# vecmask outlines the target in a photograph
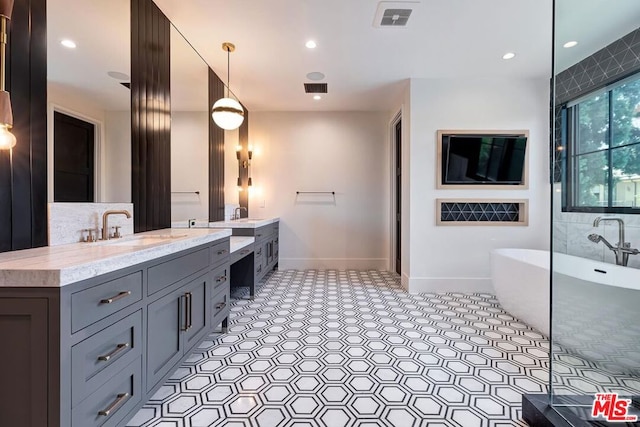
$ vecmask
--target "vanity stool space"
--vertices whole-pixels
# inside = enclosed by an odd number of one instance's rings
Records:
[[[87,243],[29,250],[51,265],[72,265],[75,259],[94,258],[88,265],[26,271],[11,270],[0,256],[0,334],[3,344],[0,350],[0,373],[2,380],[0,391],[0,424],[9,426],[64,427],[124,426],[205,337],[220,325],[226,330],[229,313],[230,253],[228,230],[178,231],[186,233],[166,243],[127,246],[127,241],[91,246]],[[13,283],[29,282],[38,284],[17,286],[7,283],[11,276]],[[93,271],[111,270],[96,276]]]
[[[209,224],[209,228],[232,228],[232,246],[235,238],[240,247],[236,249],[232,247],[231,264],[231,286],[249,286],[251,299],[255,296],[255,287],[266,275],[269,271],[277,269],[279,258],[279,231],[280,227],[279,218],[254,220],[249,219],[215,222]],[[253,237],[253,242],[250,246],[240,242],[242,237]],[[253,257],[248,255],[253,251]]]

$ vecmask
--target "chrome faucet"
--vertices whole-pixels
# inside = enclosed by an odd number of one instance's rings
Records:
[[[617,265],[626,266],[628,265],[628,261],[629,255],[636,255],[640,253],[639,249],[632,248],[630,243],[625,241],[625,231],[623,218],[618,217],[603,217],[598,217],[594,220],[593,225],[594,227],[598,227],[601,221],[613,221],[618,223],[618,242],[616,246],[614,246],[607,241],[604,237],[598,234],[590,234],[587,238],[594,243],[599,243],[601,240],[607,247],[607,248],[614,252]]]
[[[102,229],[102,240],[109,240],[111,237],[109,233],[108,218],[110,215],[119,214],[125,215],[127,218],[131,218],[130,212],[126,210],[109,210],[104,212],[102,220],[103,220]],[[120,237],[119,232],[118,234],[117,230],[113,237]]]
[[[241,217],[240,212],[243,210],[248,213],[248,211],[246,207],[238,207],[234,209],[234,213],[231,219],[234,220],[240,219]]]

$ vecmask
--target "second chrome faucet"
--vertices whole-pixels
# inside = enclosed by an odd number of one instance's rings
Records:
[[[607,248],[614,252],[617,265],[627,266],[628,264],[629,255],[636,255],[640,253],[639,249],[632,248],[630,243],[625,241],[625,225],[623,219],[619,217],[598,217],[593,221],[593,226],[598,228],[601,222],[616,222],[618,225],[618,242],[616,246],[613,245],[609,242],[601,235],[594,233],[588,236],[589,240],[595,243],[603,242]]]

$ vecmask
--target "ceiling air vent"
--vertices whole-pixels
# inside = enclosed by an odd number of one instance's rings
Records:
[[[403,2],[383,1],[378,4],[378,8],[374,20],[374,27],[384,28],[388,28],[392,27],[397,28],[403,28],[407,26],[410,17],[414,9],[420,2]]]
[[[328,89],[328,87],[327,83],[304,83],[305,93],[327,93]]]

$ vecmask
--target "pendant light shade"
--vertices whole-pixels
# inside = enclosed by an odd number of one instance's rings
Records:
[[[238,128],[242,123],[244,119],[244,111],[240,103],[234,99],[230,98],[222,98],[214,103],[212,110],[212,117],[216,125],[226,130],[233,130]]]
[[[228,73],[227,88],[227,97],[222,98],[215,102],[212,108],[212,118],[219,127],[226,130],[234,130],[241,126],[244,120],[244,110],[240,103],[236,100],[230,97],[230,88],[229,84],[230,78],[230,72],[229,61],[230,53],[235,50],[235,46],[232,43],[226,42],[222,44],[222,49],[227,52]]]

